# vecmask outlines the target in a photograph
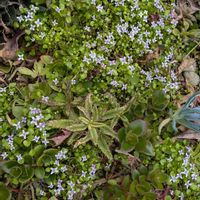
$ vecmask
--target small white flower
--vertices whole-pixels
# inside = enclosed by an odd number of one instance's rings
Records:
[[[68,184],[70,187],[71,188],[73,188],[75,185],[71,180]]]
[[[72,85],[75,85],[76,84],[76,80],[72,79],[71,82]]]
[[[191,184],[188,180],[185,184],[186,188],[188,189],[191,185]]]
[[[59,172],[57,167],[53,168],[50,168],[51,172],[50,174],[54,174]]]
[[[52,189],[54,186],[52,182],[48,187],[48,188]]]
[[[33,5],[30,6],[31,11],[36,12],[39,8]]]
[[[91,28],[90,30],[90,27],[86,26],[85,27],[84,29],[89,32],[90,32]]]
[[[127,90],[127,84],[122,84],[122,90]]]
[[[19,61],[23,61],[24,59],[24,54],[20,54],[19,53],[18,58]]]
[[[45,192],[42,190],[40,190],[40,195],[43,196],[45,195]]]
[[[53,81],[56,86],[59,82],[57,78],[56,77]]]
[[[33,141],[37,143],[40,139],[40,136],[34,136],[34,137]]]
[[[179,154],[182,155],[184,155],[184,151],[183,150],[179,150]]]
[[[48,96],[42,96],[42,101],[47,102],[48,102],[49,98]]]
[[[81,157],[81,161],[83,162],[87,161],[87,159],[86,155],[85,155]]]
[[[42,142],[46,147],[49,142],[45,137],[44,140]]]
[[[57,8],[55,9],[57,13],[60,13],[61,9],[59,7],[55,7]]]
[[[112,80],[110,84],[115,87],[119,86],[119,83],[117,81],[113,80]]]
[[[192,179],[193,180],[197,180],[198,176],[198,175],[194,173],[191,175]]]
[[[87,172],[83,171],[82,172],[81,178],[82,177],[86,177]]]
[[[170,156],[168,159],[167,157],[167,161],[170,162],[173,160]]]
[[[3,159],[7,158],[8,154],[5,152],[4,151],[1,155],[1,156]]]
[[[37,19],[35,22],[36,26],[38,27],[43,24],[42,23],[40,20],[40,19]]]
[[[22,160],[22,157],[20,153],[19,155],[15,156],[17,157],[17,161],[18,161]]]
[[[22,129],[21,128],[21,122],[18,122],[15,124],[12,125],[15,126],[16,130]]]
[[[56,20],[53,20],[52,25],[55,26],[58,24]]]
[[[17,18],[20,23],[24,20],[22,16],[18,16]]]
[[[23,129],[22,132],[20,135],[20,137],[21,137],[25,140],[27,136],[29,133],[30,132],[25,132]]]
[[[44,32],[41,32],[39,36],[42,40],[46,35]]]
[[[35,38],[31,38],[31,41],[34,42],[35,40]]]
[[[171,176],[170,181],[175,183],[177,180],[175,176]]]
[[[99,4],[97,7],[96,7],[98,12],[101,12],[103,10],[103,6]]]
[[[66,170],[67,172],[67,168],[68,167],[65,166],[61,167],[61,171],[64,173]]]
[[[59,166],[60,164],[58,160],[57,159],[54,163],[54,165],[55,165]]]

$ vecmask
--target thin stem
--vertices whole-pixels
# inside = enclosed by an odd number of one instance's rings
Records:
[[[200,46],[200,42],[194,41],[198,44],[194,46],[184,58],[188,57],[192,51],[193,51],[198,47],[196,46]]]
[[[32,200],[37,200],[35,198],[34,189],[31,183],[30,185],[29,185],[31,190]]]

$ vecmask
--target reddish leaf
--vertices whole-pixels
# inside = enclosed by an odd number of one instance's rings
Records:
[[[71,134],[72,133],[67,130],[63,129],[62,132],[52,138],[48,139],[54,142],[56,144],[53,146],[57,146],[60,145],[63,141],[64,143],[64,140],[68,138]]]

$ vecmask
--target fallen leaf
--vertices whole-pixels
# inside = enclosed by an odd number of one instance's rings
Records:
[[[6,25],[0,17],[0,26],[2,26],[3,27],[6,34],[12,33],[14,31],[12,29],[6,26]]]
[[[19,31],[19,32],[15,34],[13,38],[10,39],[6,37],[4,33],[3,34],[5,42],[5,43],[0,44],[3,45],[3,49],[0,50],[0,57],[6,60],[12,60],[16,57],[16,53],[18,50],[18,41],[21,36],[26,32],[24,31]]]
[[[195,72],[196,68],[196,60],[192,58],[184,58],[182,62],[178,68],[178,74],[179,74],[186,71],[189,72]]]
[[[57,135],[52,138],[48,139],[54,142],[56,144],[53,146],[57,146],[60,145],[63,141],[64,143],[64,140],[68,138],[71,134],[72,133],[67,130],[63,129],[62,131],[63,132]]]
[[[200,140],[200,133],[190,130],[187,131],[182,134],[175,137],[173,138],[178,139],[188,139],[192,140],[197,139],[195,140]]]
[[[142,64],[145,64],[150,62],[155,59],[158,59],[160,55],[160,51],[162,48],[163,47],[158,47],[151,53],[147,54],[146,58],[143,60],[139,60],[138,62]]]
[[[199,84],[200,80],[200,78],[198,74],[192,71],[185,71],[183,75],[184,75],[185,79],[187,80],[186,83],[187,84],[191,84],[193,86],[197,86]]]

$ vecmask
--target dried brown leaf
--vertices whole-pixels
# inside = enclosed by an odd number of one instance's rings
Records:
[[[6,25],[0,17],[0,26],[2,26],[3,27],[6,34],[12,33],[14,31],[12,29],[6,26]]]
[[[175,137],[173,138],[178,139],[185,139],[196,140],[200,140],[200,133],[195,132],[191,130],[189,130],[187,131],[182,134]]]
[[[0,57],[6,60],[12,60],[16,57],[16,53],[18,50],[18,41],[21,36],[26,32],[24,31],[19,31],[19,32],[15,34],[13,38],[10,39],[5,36],[5,34],[3,34],[5,42],[6,43],[2,43],[3,47],[4,48],[0,50]]]
[[[194,72],[196,69],[196,60],[192,58],[184,58],[182,62],[178,68],[178,74],[179,74],[185,71],[190,71]]]
[[[64,142],[64,140],[68,138],[71,134],[72,133],[67,130],[63,129],[62,131],[63,132],[57,135],[52,138],[48,139],[54,142],[56,144],[53,146],[57,146]]]

